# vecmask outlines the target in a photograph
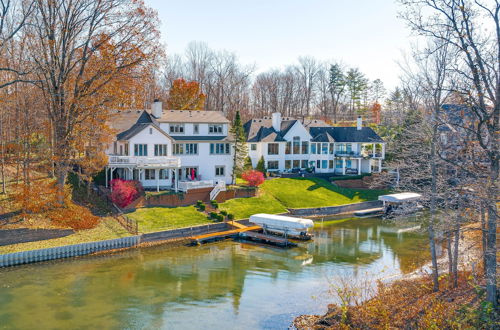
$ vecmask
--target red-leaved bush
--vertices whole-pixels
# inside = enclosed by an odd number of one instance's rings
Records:
[[[246,181],[247,181],[248,185],[251,186],[256,187],[260,185],[264,182],[264,176],[262,172],[255,170],[249,170],[242,173],[242,179]]]
[[[142,194],[144,190],[140,182],[135,180],[113,179],[110,183],[112,191],[111,195],[111,199],[114,203],[120,207],[125,207],[131,203],[136,199]]]

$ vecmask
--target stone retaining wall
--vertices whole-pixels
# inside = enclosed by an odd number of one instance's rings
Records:
[[[382,207],[383,203],[377,200],[375,201],[370,201],[350,204],[338,206],[326,207],[313,208],[293,209],[289,209],[290,215],[307,216],[323,216],[354,212],[355,211],[362,210],[379,207]]]

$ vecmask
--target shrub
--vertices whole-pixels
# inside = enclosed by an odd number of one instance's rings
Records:
[[[210,212],[210,218],[215,219],[217,218],[218,214],[215,212]]]
[[[255,170],[251,170],[244,172],[242,175],[242,179],[246,181],[247,182],[249,186],[256,187],[260,185],[264,182],[264,175],[262,172]]]
[[[216,209],[219,207],[217,206],[219,206],[217,201],[215,200],[211,200],[210,202],[212,206]]]
[[[228,220],[234,220],[234,215],[230,213],[228,214],[227,215]]]
[[[226,210],[221,210],[220,213],[221,214],[224,216],[228,216],[226,215],[228,214]]]
[[[199,207],[202,205],[204,205],[203,201],[199,200],[196,202],[196,206]]]
[[[201,210],[202,212],[205,211],[206,207],[205,204],[201,204],[201,206],[200,204],[198,208],[200,212]]]
[[[256,170],[260,172],[264,175],[265,175],[266,171],[265,163],[264,158],[262,155],[258,162],[255,169]]]
[[[222,222],[224,220],[224,216],[221,214],[217,214],[216,219],[217,222]]]
[[[114,179],[110,182],[112,191],[111,195],[111,199],[114,203],[120,207],[125,207],[131,203],[141,195],[144,191],[143,187],[139,181],[131,180]]]

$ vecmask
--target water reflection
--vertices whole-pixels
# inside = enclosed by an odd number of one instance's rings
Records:
[[[358,219],[339,223],[327,224],[314,228],[314,240],[289,250],[285,250],[244,243],[228,241],[196,247],[181,247],[173,248],[157,247],[120,253],[115,255],[88,257],[69,261],[48,263],[1,270],[2,286],[0,290],[0,324],[15,328],[90,328],[98,326],[102,328],[184,328],[233,327],[237,323],[239,328],[286,327],[294,316],[304,313],[320,313],[332,298],[325,294],[328,289],[328,282],[338,275],[362,276],[368,272],[372,274],[398,274],[412,271],[426,260],[426,239],[416,232],[402,232],[393,225],[383,223],[378,219]]]

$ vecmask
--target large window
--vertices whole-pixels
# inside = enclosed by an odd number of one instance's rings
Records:
[[[342,167],[342,161],[341,159],[337,159],[336,161],[335,159],[335,168],[337,169],[341,169]]]
[[[329,146],[329,154],[333,154],[334,152],[334,143],[330,143]]]
[[[293,160],[293,168],[300,168],[300,160]]]
[[[329,160],[329,168],[332,169],[334,168],[334,161],[333,160]]]
[[[223,166],[215,166],[215,176],[224,176],[225,171],[225,167]]]
[[[213,124],[209,125],[209,133],[214,134],[218,134],[223,132],[223,125],[219,124]]]
[[[321,146],[321,154],[328,154],[328,143],[322,143]]]
[[[155,170],[153,169],[146,169],[145,172],[145,180],[155,180]]]
[[[279,168],[279,162],[277,161],[268,161],[267,164],[267,169],[270,170],[278,170]]]
[[[301,168],[308,168],[308,161],[306,160],[302,160],[301,163]]]
[[[300,154],[300,137],[296,136],[297,137],[293,137],[293,154]]]
[[[279,144],[277,143],[268,143],[268,154],[271,155],[278,155],[279,153]]]
[[[285,154],[291,154],[291,150],[292,142],[288,141],[287,143],[286,141]]]
[[[175,155],[179,155],[184,153],[184,144],[174,144],[173,147],[173,154]]]
[[[185,144],[185,154],[190,155],[194,155],[198,154],[198,144],[196,143],[187,143],[189,144]]]
[[[167,156],[167,149],[168,145],[166,144],[155,144],[154,147],[154,155],[157,156]]]
[[[230,144],[226,143],[211,143],[210,146],[210,154],[230,154]]]
[[[291,160],[285,160],[285,169],[291,169]]]
[[[184,125],[182,124],[170,124],[170,133],[184,133]]]
[[[346,151],[347,153],[351,153],[352,151],[352,145],[351,143],[347,143],[346,146]]]
[[[308,154],[309,144],[309,142],[307,141],[303,141],[302,144],[302,154]]]
[[[322,162],[321,166],[323,169],[327,169],[328,167],[328,160],[322,160]]]
[[[127,157],[129,154],[129,145],[127,142],[124,146],[124,150],[125,148],[124,152]]]
[[[311,154],[316,154],[316,143],[311,143]]]
[[[147,156],[147,144],[134,144],[134,156]]]
[[[168,170],[166,169],[160,169],[159,174],[159,179],[161,180],[168,179]]]

